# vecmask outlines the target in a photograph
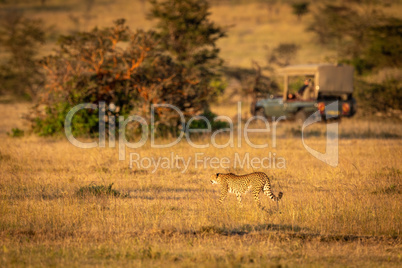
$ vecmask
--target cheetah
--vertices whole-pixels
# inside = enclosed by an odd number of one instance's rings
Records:
[[[232,173],[225,173],[227,174],[218,173],[211,176],[211,184],[221,184],[221,191],[219,201],[221,204],[226,197],[228,192],[236,194],[237,199],[241,207],[242,203],[241,195],[246,193],[251,190],[254,196],[255,201],[257,205],[261,208],[261,204],[259,199],[259,195],[261,191],[270,198],[274,201],[278,202],[282,198],[283,194],[282,192],[279,192],[277,197],[272,193],[271,188],[270,179],[265,173],[261,172],[255,172],[250,174],[242,175],[236,175]]]

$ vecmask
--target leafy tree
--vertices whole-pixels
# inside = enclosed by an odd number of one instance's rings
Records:
[[[0,92],[5,93],[10,93],[19,96],[23,96],[30,99],[36,95],[37,91],[43,80],[43,77],[36,59],[40,45],[45,42],[45,34],[42,20],[25,18],[21,13],[15,12],[8,12],[1,15],[0,26],[0,47],[7,53],[8,57],[0,66]]]
[[[316,34],[316,39],[321,45],[330,46],[335,49],[342,47],[342,43],[345,39],[349,38],[351,33],[355,32],[354,30],[356,23],[355,21],[358,16],[357,12],[347,6],[332,4],[327,4],[319,7],[317,11],[313,14],[313,21],[310,25],[308,29]]]
[[[185,90],[189,93],[188,97],[191,100],[183,99],[183,105],[186,101],[197,110],[201,109],[208,110],[208,102],[219,93],[213,85],[219,84],[220,76],[218,72],[218,67],[223,63],[219,56],[219,48],[216,47],[216,42],[221,38],[225,36],[225,31],[220,27],[211,22],[208,18],[210,14],[208,1],[204,0],[175,0],[171,1],[167,0],[161,1],[151,0],[152,7],[148,18],[157,20],[158,35],[161,40],[160,46],[165,49],[178,65],[180,65],[182,78],[181,83],[186,86]]]
[[[364,107],[363,111],[362,109],[363,114],[368,114],[373,113],[379,111],[387,111],[391,109],[402,110],[402,100],[401,96],[402,88],[402,82],[393,78],[389,78],[381,83],[369,83],[361,79],[357,81],[355,89],[356,89],[356,94],[355,94],[359,101],[359,106]]]
[[[271,65],[276,65],[279,67],[283,67],[290,64],[292,61],[297,55],[298,49],[299,51],[299,46],[293,43],[281,43],[276,47],[268,51],[267,60],[268,64]]]
[[[43,67],[46,72],[46,82],[37,104],[45,107],[45,115],[38,110],[35,114],[35,131],[42,135],[50,135],[63,130],[65,117],[69,110],[77,104],[90,102],[96,104],[100,101],[105,101],[108,105],[112,103],[118,107],[118,114],[127,114],[133,107],[133,102],[136,98],[136,93],[131,82],[131,77],[145,58],[146,50],[149,46],[145,34],[141,32],[132,37],[132,45],[127,51],[118,47],[122,42],[128,40],[130,32],[122,20],[116,22],[115,26],[101,30],[95,29],[90,32],[77,33],[70,36],[62,36],[59,41],[60,46],[54,55],[44,58],[42,62]],[[73,124],[73,133],[83,134],[96,133],[98,124],[97,111],[83,110],[80,115],[75,117]],[[142,49],[138,44],[142,42]]]
[[[370,66],[376,66],[377,68],[386,67],[390,67],[397,68],[402,66],[402,20],[394,18],[384,19],[381,23],[370,28],[368,35],[368,42],[366,50],[366,60]]]
[[[352,63],[360,74],[384,67],[395,67],[400,66],[399,56],[401,52],[400,40],[402,25],[402,20],[394,18],[387,18],[376,9],[368,5],[352,3],[332,4],[328,4],[322,5],[314,15],[313,21],[307,30],[314,32],[317,40],[320,44],[331,48],[337,51],[339,56],[340,61]]]
[[[202,113],[204,110],[199,99],[210,99],[210,92],[196,87],[200,83],[194,80],[200,77],[191,77],[185,65],[176,60],[161,45],[160,36],[152,31],[146,32],[142,31],[132,32],[125,24],[125,20],[118,20],[113,27],[101,29],[96,28],[89,32],[76,33],[69,36],[63,36],[59,41],[60,46],[55,55],[46,57],[42,62],[47,77],[45,86],[40,96],[39,107],[45,107],[45,114],[38,109],[35,115],[35,131],[42,135],[49,135],[63,131],[65,117],[69,110],[77,104],[106,102],[107,107],[106,124],[111,116],[134,114],[140,115],[149,122],[151,114],[151,104],[171,104],[180,109],[184,116],[189,117]],[[73,119],[73,134],[84,134],[97,135],[99,123],[98,111],[83,109]],[[180,115],[175,111],[166,107],[156,107],[155,112],[156,130],[177,134],[180,129]]]
[[[131,32],[123,20],[118,20],[113,27],[109,27],[101,30],[96,28],[89,32],[84,32],[62,37],[59,42],[60,46],[55,55],[46,57],[42,62],[47,76],[46,83],[40,99],[39,104],[46,107],[45,114],[36,113],[35,122],[35,131],[43,135],[49,135],[63,130],[65,117],[69,110],[76,105],[83,103],[92,103],[97,104],[101,101],[105,102],[108,107],[116,107],[107,111],[108,116],[117,115],[128,115],[132,111],[149,119],[151,104],[169,103],[178,106],[182,101],[182,92],[176,87],[182,80],[180,70],[170,57],[157,47],[158,42],[154,33],[141,31]],[[98,130],[98,111],[82,110],[79,116],[74,117],[73,128],[73,134],[95,134]],[[157,122],[176,128],[177,114],[164,108],[156,109],[157,117]],[[184,106],[183,111],[189,112]]]
[[[300,2],[298,3],[293,3],[292,6],[293,14],[297,15],[299,21],[301,20],[302,16],[303,16],[309,12],[309,4],[311,3],[305,2]]]
[[[117,21],[113,27],[72,34],[61,38],[59,42],[60,46],[55,55],[47,57],[43,60],[43,66],[46,71],[46,83],[38,107],[45,107],[45,113],[37,112],[35,118],[35,130],[44,136],[62,131],[65,116],[72,107],[81,103],[98,103],[103,100],[108,107],[116,107],[108,110],[105,120],[114,115],[127,115],[131,113],[139,114],[149,121],[152,104],[170,104],[176,106],[187,118],[204,113],[210,115],[208,103],[223,89],[218,69],[222,62],[218,56],[219,50],[215,44],[217,40],[225,35],[224,31],[209,20],[209,4],[205,1],[183,0],[153,2],[150,17],[158,20],[157,31],[142,31],[132,32],[125,24],[124,20]],[[156,130],[177,134],[180,130],[181,122],[179,114],[170,108],[156,107],[155,112]],[[72,124],[74,134],[97,134],[98,126],[98,111],[83,109]]]
[[[356,95],[361,106],[363,106],[365,111],[383,111],[389,109],[402,109],[401,105],[398,100],[402,99],[401,86],[399,81],[391,77],[382,81],[374,81],[368,82],[365,76],[377,73],[380,69],[391,68],[400,69],[402,62],[400,55],[402,54],[402,20],[397,18],[387,17],[376,9],[376,1],[355,1],[326,4],[322,5],[315,14],[309,30],[315,33],[318,42],[323,45],[338,51],[339,61],[354,65],[358,75],[356,89]]]

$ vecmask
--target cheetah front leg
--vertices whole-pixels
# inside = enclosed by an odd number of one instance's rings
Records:
[[[228,192],[227,189],[222,189],[221,192],[219,200],[219,203],[222,204],[227,195]]]
[[[236,193],[236,196],[239,203],[240,207],[243,207],[241,196],[241,194],[240,193]]]

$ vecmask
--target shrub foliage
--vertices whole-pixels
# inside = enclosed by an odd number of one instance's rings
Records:
[[[150,121],[152,104],[170,104],[176,107],[188,118],[208,111],[209,103],[221,90],[217,68],[221,63],[215,43],[225,32],[208,20],[208,5],[206,1],[178,1],[167,1],[160,3],[152,1],[153,7],[150,17],[159,20],[158,31],[131,31],[126,25],[123,19],[115,22],[114,26],[103,29],[96,28],[89,32],[83,32],[61,37],[56,54],[47,57],[41,62],[46,72],[46,84],[35,113],[35,131],[42,135],[49,135],[62,131],[64,127],[64,120],[69,110],[77,104],[105,102],[108,108],[106,112],[105,124],[111,116],[137,114]],[[85,134],[96,135],[99,126],[98,111],[85,109],[80,111],[72,120],[73,134]],[[181,126],[180,115],[169,107],[155,107],[156,130],[170,131],[177,134]]]
[[[402,20],[395,18],[387,17],[370,4],[357,4],[352,1],[351,2],[333,3],[329,3],[321,5],[314,14],[313,19],[308,29],[314,33],[317,41],[321,44],[337,50],[340,60],[345,61],[354,65],[359,73],[361,74],[387,67],[397,67],[401,66],[401,58],[398,56],[402,53],[401,48]]]
[[[43,75],[37,63],[37,57],[39,46],[45,42],[45,33],[42,20],[36,19],[25,18],[21,13],[14,11],[0,12],[0,47],[2,51],[6,55],[5,60],[0,63],[0,93],[13,95],[29,99],[33,99],[37,92],[43,81]]]
[[[86,186],[81,187],[76,191],[76,195],[79,197],[85,197],[90,195],[98,197],[104,197],[108,196],[115,197],[125,197],[127,196],[120,193],[120,192],[114,189],[112,189],[113,183],[112,183],[108,185],[97,185],[93,184]]]
[[[402,64],[401,56],[402,52],[402,20],[398,18],[387,17],[376,8],[380,3],[375,1],[362,2],[358,1],[328,3],[322,4],[313,15],[313,20],[308,29],[314,33],[317,41],[321,44],[337,51],[339,56],[338,61],[341,62],[351,64],[355,67],[358,76],[357,91],[357,95],[359,103],[367,111],[385,111],[389,109],[402,109],[400,102],[402,95],[399,82],[391,77],[383,81],[367,82],[367,76],[373,75],[384,69],[400,69]]]

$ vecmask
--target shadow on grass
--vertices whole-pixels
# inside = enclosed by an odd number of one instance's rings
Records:
[[[271,231],[294,232],[306,232],[310,230],[306,228],[302,228],[298,226],[273,224],[262,224],[254,225],[246,224],[233,229],[228,228],[213,226],[203,226],[200,230],[195,233],[200,234],[209,234],[213,233],[222,235],[226,236],[241,235],[246,235],[252,233],[259,233],[267,231]]]
[[[201,192],[205,193],[206,192],[215,193],[216,191],[217,190],[209,189],[202,189],[182,188],[167,188],[160,186],[149,186],[151,187],[147,187],[140,189],[130,189],[129,192],[132,193],[161,193],[165,192],[170,193],[190,193]]]
[[[53,4],[49,4],[45,5],[32,5],[20,6],[14,7],[16,6],[10,7],[5,7],[4,9],[8,12],[24,12],[22,13],[29,12],[69,12],[74,10],[77,9],[74,5],[70,4],[57,4],[51,5]]]
[[[142,237],[149,238],[150,235],[169,240],[173,237],[195,237],[204,238],[210,236],[223,236],[227,237],[244,236],[248,236],[254,239],[268,241],[296,241],[309,242],[311,241],[323,243],[342,243],[359,242],[376,244],[380,242],[386,242],[390,245],[400,245],[401,239],[399,235],[384,235],[380,236],[372,235],[319,234],[306,232],[307,229],[288,225],[266,224],[260,225],[245,225],[235,229],[221,228],[214,226],[204,226],[197,230],[184,230],[168,229],[152,230],[151,234],[147,230],[128,232],[123,232],[115,230],[109,232],[56,229],[52,228],[42,228],[34,229],[31,227],[20,227],[10,226],[2,231],[2,235],[6,235],[16,238],[27,238],[31,239],[38,238],[41,242],[45,238],[54,240],[57,239],[80,237],[79,238],[85,237],[97,239],[101,236],[101,239],[105,241],[120,236],[137,238]]]
[[[398,139],[402,138],[402,135],[397,133],[388,132],[382,131],[377,133],[369,131],[363,131],[365,132],[355,133],[341,133],[339,136],[339,138],[346,139]]]
[[[20,194],[19,194],[14,193],[5,195],[7,194],[0,195],[0,200],[50,200],[48,201],[53,200],[64,198],[65,196],[61,194],[46,194],[38,193]]]
[[[127,198],[132,199],[149,200],[185,200],[183,199],[187,200],[192,198],[186,197],[180,197],[162,196],[146,196],[136,195],[134,196],[130,196]]]
[[[325,131],[321,132],[320,130],[304,130],[303,133],[304,138],[317,137],[324,136],[326,132]],[[289,131],[290,134],[294,137],[301,137],[302,135],[302,133],[301,128],[294,128],[292,127]]]
[[[367,130],[368,131],[363,131],[358,133],[354,132],[340,132],[338,138],[343,139],[401,139],[402,135],[398,133],[389,132],[385,131],[375,132]],[[326,137],[326,130],[308,130],[306,129],[302,132],[300,128],[291,128],[288,133],[279,137],[285,138],[288,135],[298,138],[302,137],[302,134],[304,138],[321,137]]]
[[[391,243],[400,243],[400,236],[396,235],[382,236],[359,235],[327,234],[312,233],[309,229],[297,226],[274,224],[267,224],[251,225],[247,224],[233,229],[214,226],[203,226],[197,231],[188,233],[195,235],[211,235],[234,236],[243,236],[247,235],[256,236],[260,236],[264,239],[268,238],[279,241],[290,240],[315,241],[320,242],[341,242],[372,241],[376,242],[381,241],[387,241]]]
[[[209,192],[214,193],[214,190],[206,189],[202,189],[180,188],[166,188],[159,186],[153,186],[140,189],[130,189],[127,198],[135,199],[154,200],[159,200],[157,199],[166,200],[182,200],[195,199],[194,193],[202,193]],[[168,196],[173,193],[178,194],[186,194],[183,196]]]

